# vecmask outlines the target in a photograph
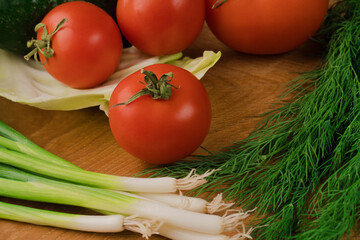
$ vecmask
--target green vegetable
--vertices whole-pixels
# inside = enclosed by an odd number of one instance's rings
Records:
[[[124,177],[87,171],[80,168],[44,150],[4,123],[0,121],[0,150],[0,162],[6,164],[46,176],[80,184],[108,189],[119,190],[145,192],[151,192],[164,193],[175,192],[179,190],[190,190],[206,182],[205,178],[213,172],[211,171],[203,175],[197,175],[194,171],[190,171],[189,175],[185,179],[161,178],[152,179],[144,178]]]
[[[343,165],[329,175],[319,187],[315,194],[311,199],[310,206],[316,206],[316,211],[309,211],[309,215],[304,216],[301,223],[304,226],[296,237],[298,239],[342,239],[344,235],[350,236],[357,226],[360,214],[359,210],[360,202],[359,196],[360,188],[360,177],[359,173],[360,163],[360,157],[359,153],[360,143],[360,112],[348,126],[344,133],[341,137],[329,161],[339,162],[343,162]],[[309,222],[309,218],[314,220]]]
[[[0,165],[0,196],[36,201],[63,204],[77,206],[109,212],[128,215],[135,215],[142,218],[162,220],[171,225],[188,230],[209,234],[219,234],[234,230],[239,222],[245,217],[247,217],[247,213],[240,212],[221,217],[216,215],[212,215],[188,211],[171,207],[165,204],[143,198],[133,194],[116,192],[103,189],[89,187],[60,181],[56,181],[31,174],[21,170],[4,165]]]
[[[42,148],[31,141],[23,135],[7,125],[4,122],[0,121],[0,145],[8,149],[24,153],[27,155],[31,156],[57,164],[72,167],[77,168],[77,166],[51,153]]]
[[[0,49],[8,50],[21,55],[26,55],[29,51],[26,44],[29,39],[36,38],[36,34],[34,30],[35,25],[42,21],[42,20],[49,11],[58,5],[66,2],[75,1],[73,0],[0,0]],[[116,8],[117,0],[86,0],[86,1],[94,4],[103,9],[112,16],[115,21],[116,18]],[[131,46],[126,39],[123,39],[125,48]]]
[[[172,55],[159,57],[152,57],[144,54],[134,48],[123,49],[122,59],[117,71],[103,84],[95,88],[83,90],[75,89],[66,86],[53,78],[38,64],[33,61],[27,62],[21,57],[6,51],[0,50],[0,96],[7,98],[13,101],[48,110],[73,110],[95,106],[99,106],[106,114],[108,111],[108,102],[113,90],[121,79],[141,68],[156,63],[168,63],[176,65],[188,70],[194,74],[199,79],[219,60],[221,53],[215,53],[211,51],[205,51],[203,56],[193,59],[186,57],[181,58],[182,54],[180,53]]]
[[[81,231],[102,232],[120,232],[125,230],[125,229],[134,231],[135,230],[144,234],[143,236],[149,237],[152,234],[147,234],[147,231],[151,233],[151,229],[148,230],[148,225],[153,223],[149,221],[140,220],[133,217],[126,217],[118,214],[102,216],[98,215],[84,215],[65,213],[33,208],[4,202],[0,202],[0,218],[16,221],[36,224],[63,228]]]
[[[232,199],[239,205],[246,207],[257,207],[258,218],[254,223],[259,227],[254,230],[255,239],[286,239],[290,238],[307,239],[339,239],[353,230],[360,216],[359,209],[359,187],[358,158],[359,140],[360,84],[359,80],[360,68],[360,2],[356,0],[342,0],[332,7],[327,16],[323,28],[319,33],[323,42],[327,43],[326,55],[322,66],[315,70],[305,73],[299,78],[291,82],[284,98],[288,99],[292,96],[292,101],[282,101],[279,107],[265,114],[255,130],[244,140],[236,142],[225,151],[205,156],[197,156],[197,159],[180,162],[164,168],[149,169],[145,172],[160,176],[164,174],[180,177],[189,169],[195,168],[200,173],[210,168],[223,170],[211,176],[206,184],[195,189],[196,193],[222,191],[226,199]]]
[[[45,165],[49,165],[48,163],[70,167],[76,170],[80,170],[79,167],[47,151],[40,147],[12,128],[0,121],[0,146],[4,147],[4,150],[15,154],[24,153],[25,155],[20,154],[20,156],[25,156],[26,158],[30,158],[30,161],[34,159],[40,159],[45,161]],[[233,204],[223,202],[221,194],[214,198],[212,202],[208,202],[203,199],[184,196],[183,195],[173,194],[146,192],[139,192],[136,194],[147,198],[166,203],[171,206],[172,206],[184,209],[191,209],[191,211],[213,213],[223,211],[230,208]],[[50,169],[53,165],[50,164]]]
[[[32,172],[62,180],[90,186],[108,189],[128,191],[166,193],[175,192],[179,190],[190,190],[200,185],[205,182],[204,178],[211,174],[211,171],[200,176],[192,173],[191,171],[187,178],[182,179],[166,178],[167,177],[159,178],[143,178],[123,177],[106,174],[97,173],[76,168],[53,164],[43,160],[15,151],[9,150],[5,148],[0,148],[0,162]]]
[[[79,230],[91,230],[91,221],[101,221],[93,231],[120,231],[123,227],[132,231],[141,232],[145,238],[156,232],[169,237],[179,239],[221,239],[228,240],[230,237],[221,233],[234,230],[240,225],[243,226],[242,220],[249,216],[249,212],[237,211],[232,211],[221,216],[202,213],[207,212],[212,213],[226,210],[233,205],[224,203],[219,195],[210,203],[201,199],[179,196],[172,194],[161,194],[161,192],[174,191],[184,185],[184,189],[189,189],[207,181],[203,178],[210,174],[201,176],[192,171],[185,179],[162,178],[154,179],[121,177],[86,171],[42,149],[24,136],[4,123],[0,122],[0,161],[7,164],[0,163],[0,196],[36,201],[72,205],[92,209],[100,213],[108,215],[120,215],[131,216],[122,218],[124,224],[115,229],[111,227],[120,220],[121,216],[111,218],[91,216],[72,215],[6,204],[0,204],[0,217],[6,219]],[[122,188],[125,186],[131,193],[109,190],[104,188]],[[243,231],[233,237],[248,238],[250,233]],[[137,190],[142,190],[149,193],[132,193]],[[106,229],[106,221],[111,221]],[[185,199],[185,206],[181,203]],[[166,223],[163,228],[161,223]],[[85,226],[89,220],[89,226]]]
[[[195,212],[208,213],[212,214],[225,211],[232,207],[234,203],[227,203],[222,200],[222,194],[219,194],[210,202],[200,198],[191,197],[180,194],[164,193],[142,193],[136,192],[137,195],[164,203],[174,207],[193,211]]]

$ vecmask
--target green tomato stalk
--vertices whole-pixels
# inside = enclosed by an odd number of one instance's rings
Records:
[[[220,6],[227,2],[227,0],[218,0],[213,4],[212,9],[215,9],[220,7]]]
[[[35,60],[43,65],[45,65],[47,61],[47,59],[52,57],[54,55],[54,51],[51,47],[51,37],[59,31],[68,20],[66,19],[62,19],[53,32],[49,34],[48,33],[46,25],[42,23],[37,24],[35,27],[35,32],[36,32],[41,28],[43,29],[43,33],[41,38],[40,40],[36,40],[32,39],[27,42],[27,47],[30,48],[34,48],[31,52],[24,56],[24,60],[29,60],[33,55]],[[45,57],[45,61],[41,62],[38,56],[39,52]]]
[[[127,102],[116,104],[110,108],[115,107],[119,105],[126,105],[132,102],[142,96],[146,95],[150,95],[153,99],[157,99],[168,100],[172,94],[172,88],[179,89],[173,85],[169,83],[171,81],[173,77],[173,73],[168,73],[164,74],[158,79],[156,75],[153,72],[142,69],[141,72],[145,75],[144,78],[144,82],[139,82],[145,85],[145,88],[144,88],[135,94],[126,101]]]

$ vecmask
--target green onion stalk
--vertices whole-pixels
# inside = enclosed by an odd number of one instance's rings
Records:
[[[179,190],[190,190],[206,182],[206,178],[216,170],[208,170],[205,174],[199,175],[192,169],[184,179],[178,179],[166,177],[153,179],[143,178],[125,177],[98,173],[84,170],[65,160],[47,151],[34,143],[11,127],[0,121],[0,146],[4,146],[0,150],[0,162],[11,165],[51,177],[86,185],[116,190],[147,192],[156,192],[163,193],[176,192]]]
[[[97,232],[121,232],[125,230],[142,233],[145,238],[151,237],[153,229],[148,226],[153,225],[156,231],[158,226],[156,226],[148,220],[135,217],[125,217],[119,214],[107,215],[84,215],[69,213],[65,213],[41,209],[38,209],[20,205],[13,204],[5,202],[0,202],[0,218],[15,221],[55,227],[80,231]]]
[[[137,216],[141,218],[159,220],[171,226],[193,232],[211,235],[221,235],[226,232],[234,231],[238,225],[240,221],[248,217],[249,213],[241,212],[232,213],[222,216],[200,213],[174,208],[165,204],[144,198],[138,197],[136,195],[124,192],[118,192],[60,181],[57,181],[39,176],[4,164],[0,164],[0,196],[33,201],[70,205],[99,210],[101,212],[106,212],[131,216]]]
[[[360,2],[356,0],[340,0],[330,8],[322,28],[318,34],[319,41],[326,44],[324,60],[319,67],[290,82],[286,92],[279,102],[279,106],[263,115],[255,130],[245,139],[237,142],[220,152],[202,156],[195,156],[193,160],[180,161],[172,165],[149,169],[144,172],[157,176],[166,175],[180,178],[190,169],[196,169],[199,174],[210,168],[222,170],[210,176],[208,182],[196,188],[193,192],[197,194],[221,191],[225,198],[245,208],[257,208],[254,224],[255,225],[254,236],[260,239],[338,239],[352,231],[358,218],[359,200],[354,199],[358,189],[357,171],[346,165],[356,162],[358,147],[358,136],[357,132],[360,108],[360,84],[359,80],[360,68]],[[350,174],[342,179],[337,177],[341,173]],[[329,217],[332,223],[327,226]],[[310,201],[313,195],[317,196]]]
[[[200,176],[193,170],[185,177],[181,179],[166,177],[151,179],[131,177],[124,177],[87,171],[80,168],[46,151],[9,126],[0,121],[0,196],[25,200],[70,205],[91,209],[101,215],[90,215],[70,214],[27,207],[6,203],[0,204],[0,218],[42,225],[85,231],[91,231],[93,222],[101,221],[97,228],[93,227],[93,231],[104,232],[115,232],[127,230],[141,233],[143,237],[148,238],[153,234],[159,234],[173,239],[216,240],[223,240],[251,238],[250,234],[252,229],[246,230],[244,226],[244,220],[252,213],[241,210],[228,210],[234,204],[223,201],[221,193],[210,202],[194,197],[184,196],[175,192],[184,189],[191,189],[206,182],[205,178],[217,171],[208,171]],[[238,231],[235,235],[230,237],[227,233],[238,229],[240,227],[242,231]],[[223,215],[213,214],[222,212]]]
[[[33,172],[40,173],[52,178],[59,176],[63,180],[106,188],[113,188],[116,190],[124,190],[119,183],[121,177],[104,174],[100,174],[82,170],[81,168],[47,151],[34,143],[11,127],[0,121],[0,144],[3,148],[0,149],[0,162],[7,163]],[[122,178],[126,181],[132,180],[138,183],[139,187],[127,186],[131,191],[136,193],[141,196],[159,201],[176,207],[204,213],[214,213],[223,211],[230,208],[233,204],[224,202],[220,193],[210,203],[203,199],[190,197],[175,193],[166,193],[174,191],[173,185],[177,185],[180,190],[188,189],[205,182],[205,177],[213,172],[212,170],[201,176],[195,174],[192,169],[186,178],[182,179],[159,179],[158,186],[161,186],[161,181],[165,181],[176,182],[169,188],[164,188],[161,190],[157,190],[153,187],[157,185],[154,180],[150,180],[133,178]],[[151,186],[143,184],[147,181]]]

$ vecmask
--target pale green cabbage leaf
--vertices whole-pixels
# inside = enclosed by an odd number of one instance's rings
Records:
[[[84,108],[97,106],[107,114],[108,112],[108,102],[114,89],[121,80],[132,73],[146,66],[157,63],[169,63],[183,68],[193,73],[200,80],[210,68],[214,66],[221,56],[221,52],[204,51],[202,56],[196,58],[184,57],[182,53],[165,56],[150,56],[145,54],[134,48],[124,49],[121,61],[118,68],[108,80],[99,86],[89,89],[74,89],[67,86],[56,80],[50,75],[45,70],[42,66],[34,61],[26,61],[20,56],[0,49],[0,96],[4,97],[12,101],[28,105],[47,110],[75,110]]]

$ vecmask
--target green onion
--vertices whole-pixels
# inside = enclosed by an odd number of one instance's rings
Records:
[[[0,147],[0,162],[50,177],[90,186],[109,189],[126,191],[147,192],[175,192],[178,190],[190,190],[206,182],[204,178],[210,175],[214,171],[209,171],[202,175],[198,175],[193,171],[190,172],[188,176],[182,179],[177,179],[168,177],[154,178],[146,178],[124,177],[87,171],[82,169],[54,164],[45,160],[41,159],[19,152]]]
[[[44,162],[53,163],[59,166],[52,171],[64,173],[63,171],[57,171],[60,167],[65,166],[74,168],[73,170],[80,170],[79,167],[45,150],[29,140],[29,139],[4,123],[0,121],[0,145],[8,149],[9,150],[4,150],[3,155],[6,151],[9,154],[18,154],[13,152],[14,151],[25,154],[46,161]],[[220,194],[210,203],[203,199],[198,198],[194,198],[176,194],[158,193],[151,192],[149,193],[143,192],[139,195],[152,199],[169,204],[174,207],[200,212],[209,213],[213,213],[225,210],[231,207],[234,204],[224,203],[221,198]],[[35,161],[33,158],[27,156],[27,160],[31,159],[28,163]],[[51,169],[48,164],[46,164],[44,168],[48,170]],[[36,164],[38,169],[34,170],[38,172],[39,164]],[[99,182],[95,179],[96,186]],[[78,177],[83,180],[89,178],[84,178]],[[102,180],[101,184],[105,184]],[[87,185],[92,185],[87,182]],[[7,151],[12,149],[13,151]],[[69,173],[73,176],[73,173]],[[56,177],[53,174],[52,177]],[[1,134],[5,136],[4,138]],[[61,177],[65,178],[66,176]]]
[[[165,203],[173,207],[184,209],[191,211],[198,212],[214,214],[215,213],[224,211],[230,208],[235,204],[231,203],[227,203],[222,200],[222,193],[218,194],[210,203],[204,199],[187,196],[181,194],[163,193],[134,193],[143,197]]]
[[[144,199],[133,194],[121,193],[108,190],[79,185],[48,179],[28,173],[10,166],[0,165],[0,195],[13,198],[36,201],[70,205],[128,215],[134,215],[145,218],[161,220],[171,225],[193,231],[201,232],[209,234],[219,234],[223,232],[232,231],[238,226],[239,222],[246,218],[249,215],[240,211],[222,216],[212,215],[194,212],[175,208],[150,200]]]
[[[194,171],[190,171],[189,175],[182,179],[177,179],[168,177],[156,178],[141,178],[114,176],[115,175],[97,173],[84,170],[69,162],[45,150],[31,141],[23,135],[11,127],[0,121],[0,144],[3,148],[0,147],[0,162],[21,168],[47,176],[85,185],[116,190],[143,192],[160,192],[162,193],[175,192],[179,190],[190,190],[199,186],[206,182],[205,178],[210,175],[213,171],[207,171],[204,175],[199,175]]]
[[[69,229],[85,231],[104,232],[118,232],[124,230],[123,223],[124,217],[121,215],[93,216],[78,215],[76,214],[61,213],[53,211],[32,208],[3,202],[0,202],[0,218],[18,221],[32,223],[39,225],[49,225],[57,227],[65,228]]]
[[[9,149],[17,151],[22,152],[31,156],[33,156],[56,164],[78,168],[77,166],[51,153],[47,151],[31,141],[23,135],[14,129],[4,123],[4,122],[0,121],[0,146],[3,146]]]
[[[142,233],[145,238],[150,237],[154,232],[152,228],[157,230],[158,226],[149,220],[137,218],[132,216],[130,217],[125,217],[119,214],[113,215],[85,215],[66,213],[27,207],[4,202],[0,202],[0,218],[10,220],[40,225],[56,227],[81,231],[98,232],[120,232],[126,230]]]
[[[123,177],[86,171],[46,151],[32,142],[24,136],[0,121],[0,196],[36,201],[70,205],[88,208],[107,215],[115,215],[138,216],[135,220],[142,219],[149,222],[145,224],[148,230],[141,232],[145,238],[159,230],[160,234],[175,239],[220,239],[241,239],[250,237],[243,228],[243,233],[238,233],[230,238],[222,233],[236,230],[238,226],[243,226],[243,220],[249,216],[249,212],[244,212],[240,210],[228,210],[233,205],[222,201],[221,193],[210,202],[201,199],[170,193],[179,190],[190,190],[206,182],[205,178],[215,171],[208,171],[201,175],[196,174],[195,170],[191,170],[189,174],[181,180],[170,177],[165,177],[154,179]],[[127,225],[126,229],[139,232],[144,227],[135,221],[138,225]],[[40,219],[36,217],[27,222],[42,224]],[[206,213],[226,211],[223,216],[207,214]],[[63,213],[53,213],[55,218]],[[130,221],[131,216],[123,219]],[[31,212],[39,209],[30,209]],[[26,217],[21,220],[26,222]],[[164,227],[159,225],[165,223]],[[57,224],[56,220],[52,224]]]

